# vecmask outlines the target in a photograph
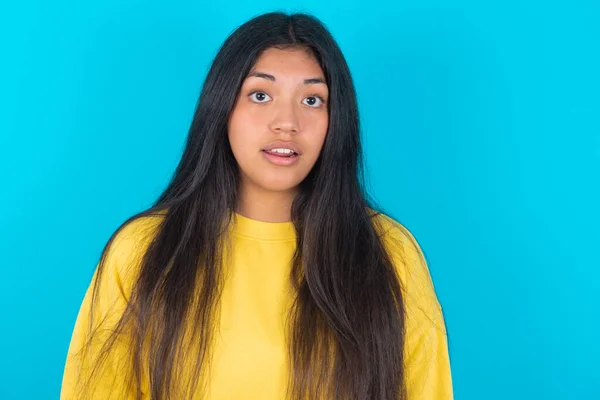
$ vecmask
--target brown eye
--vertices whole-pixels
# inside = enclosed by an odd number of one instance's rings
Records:
[[[268,99],[270,99],[270,97],[266,94],[264,92],[256,91],[258,92],[254,92],[249,95],[251,101],[258,103],[263,103]]]
[[[323,103],[324,103],[323,99],[322,99],[318,96],[310,96],[304,99],[305,101],[306,99],[306,103],[303,103],[311,107],[316,108],[317,108]]]

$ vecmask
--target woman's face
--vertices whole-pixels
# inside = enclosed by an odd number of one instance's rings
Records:
[[[269,48],[260,55],[255,65],[243,82],[240,93],[228,122],[228,135],[232,151],[238,163],[242,185],[254,185],[257,189],[271,191],[296,191],[297,187],[305,178],[313,167],[320,153],[328,127],[328,90],[323,72],[316,60],[303,49],[290,49],[284,50]],[[292,156],[264,151],[273,147],[293,150],[298,154]]]

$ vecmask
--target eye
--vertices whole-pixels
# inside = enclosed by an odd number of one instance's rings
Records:
[[[322,104],[326,102],[319,96],[315,95],[312,95],[304,99],[309,101],[305,103],[303,100],[303,103],[313,108],[317,108]]]
[[[270,98],[266,93],[260,91],[256,91],[249,94],[251,101],[258,103],[262,103],[266,102],[267,99],[271,99]]]

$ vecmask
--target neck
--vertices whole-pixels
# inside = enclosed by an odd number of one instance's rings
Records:
[[[266,222],[287,222],[291,221],[291,205],[298,191],[296,188],[285,191],[270,191],[255,185],[247,184],[243,186],[239,193],[238,203],[235,211],[245,217],[256,220]]]

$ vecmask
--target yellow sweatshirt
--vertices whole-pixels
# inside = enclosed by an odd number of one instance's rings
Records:
[[[288,285],[292,257],[295,249],[295,232],[292,222],[270,223],[249,219],[237,213],[231,228],[232,252],[231,265],[225,265],[227,272],[220,304],[220,327],[215,337],[206,396],[195,396],[199,400],[283,400],[287,380],[286,361],[287,349],[284,338],[284,320],[291,297]],[[384,228],[386,245],[398,270],[402,285],[407,316],[406,359],[407,389],[410,400],[448,400],[453,398],[446,331],[441,308],[435,293],[429,271],[420,249],[408,239],[413,236],[395,220],[379,214],[379,220]],[[99,307],[94,326],[102,319],[105,326],[116,323],[129,297],[135,277],[135,270],[126,266],[139,264],[144,248],[149,242],[149,234],[161,217],[145,217],[127,225],[117,236],[110,249],[100,288]],[[87,338],[92,285],[90,283],[79,311],[69,347],[62,384],[61,400],[77,399],[76,377],[90,366],[82,365],[76,354]],[[123,363],[127,354],[127,348],[116,346],[101,371],[95,372],[94,399],[135,399],[134,395],[126,392],[123,382]],[[91,354],[99,350],[103,335],[98,335]],[[402,245],[398,247],[390,238],[400,239]]]

